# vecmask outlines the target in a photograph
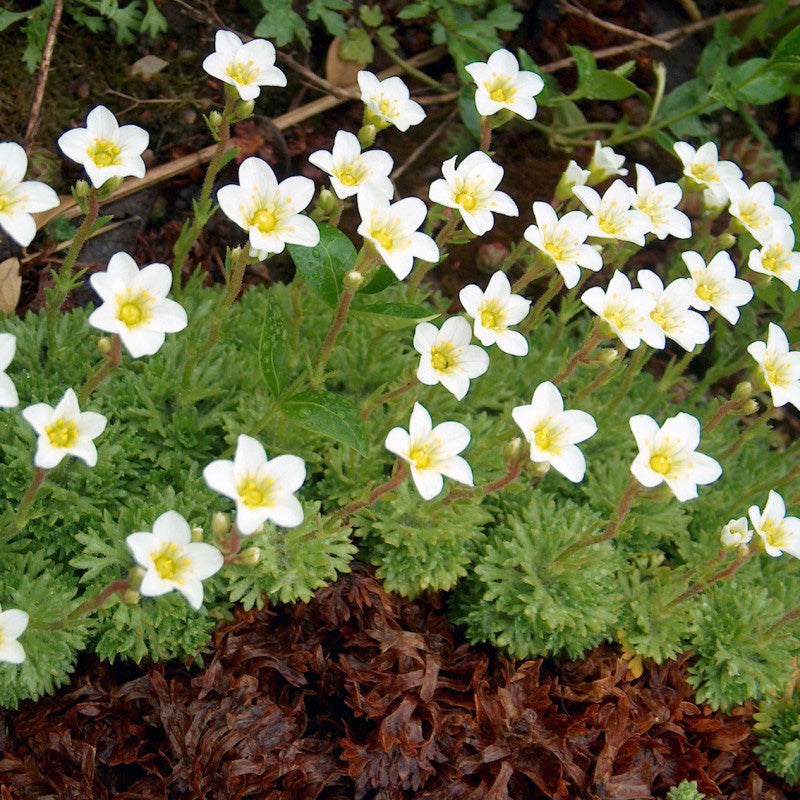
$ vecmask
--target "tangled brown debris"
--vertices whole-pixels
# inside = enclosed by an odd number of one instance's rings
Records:
[[[669,787],[689,778],[708,796],[744,800],[777,800],[799,796],[760,769],[751,751],[750,708],[728,717],[693,704],[681,661],[652,667],[636,680],[612,647],[597,648],[581,661],[515,663],[464,642],[431,600],[410,602],[384,592],[367,568],[357,565],[352,573],[318,592],[311,603],[242,614],[218,629],[205,669],[156,664],[142,670],[93,662],[81,667],[68,691],[7,713],[0,731],[0,800],[55,798],[62,800],[165,800],[258,798],[262,800],[434,800],[635,799],[665,796]]]

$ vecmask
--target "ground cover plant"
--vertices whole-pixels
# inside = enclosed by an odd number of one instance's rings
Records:
[[[358,70],[361,125],[334,133],[307,161],[328,177],[321,190],[303,174],[280,178],[262,157],[237,151],[231,129],[251,119],[256,99],[287,84],[272,43],[219,29],[202,69],[223,88],[223,101],[205,117],[215,144],[192,214],[175,239],[170,263],[141,264],[121,250],[87,278],[93,300],[64,311],[86,280],[78,257],[94,231],[111,221],[100,212],[128,178],[144,179],[149,133],[97,104],[58,138],[58,149],[85,171],[71,191],[84,216],[53,276],[41,312],[6,316],[0,338],[0,417],[4,503],[0,524],[0,702],[9,709],[57,690],[89,653],[107,663],[193,662],[200,665],[213,631],[235,611],[252,621],[265,604],[308,602],[360,561],[370,563],[385,589],[410,599],[437,597],[469,639],[517,659],[610,658],[601,671],[611,686],[649,666],[651,681],[669,680],[712,712],[764,701],[764,763],[788,781],[796,781],[792,696],[798,639],[800,520],[790,515],[800,474],[789,408],[800,408],[800,357],[789,342],[800,320],[794,226],[800,195],[780,154],[763,145],[777,177],[748,176],[709,139],[711,114],[724,106],[759,129],[750,107],[792,94],[800,50],[800,34],[771,3],[736,36],[721,17],[691,89],[708,97],[688,105],[686,83],[667,94],[665,68],[654,66],[652,95],[629,80],[631,64],[604,71],[589,51],[575,48],[576,88],[562,89],[524,53],[492,45],[455,61],[463,135],[421,197],[396,197],[392,154],[378,146],[390,127],[407,134],[427,116],[402,79]],[[716,790],[730,760],[710,777],[699,755],[692,768],[610,765],[600,750],[591,782],[576,750],[543,767],[505,761],[480,776],[474,754],[451,750],[433,760],[453,765],[468,786],[501,798],[533,788],[551,798],[603,791],[616,780],[633,796]],[[391,742],[383,722],[379,762],[365,739],[343,738],[346,776],[359,795],[438,796],[434,767],[381,762],[422,739],[423,721],[409,722],[416,700],[405,698],[390,718],[412,726]],[[588,131],[599,132],[589,157],[568,161],[550,203],[507,194],[496,150],[507,126],[545,126],[552,144],[577,146]],[[60,199],[45,182],[25,179],[29,159],[19,143],[3,142],[0,226],[24,248],[38,233],[34,215],[56,207]],[[446,295],[431,281],[464,246],[490,233],[501,217],[531,220],[504,253],[495,248],[488,273]],[[240,233],[224,257],[221,285],[210,287],[186,263],[204,230],[224,215]],[[635,96],[648,113],[642,122],[588,123],[579,103]],[[246,275],[285,251],[295,268],[290,281],[244,288]],[[671,169],[628,161],[609,145],[652,137]],[[281,796],[346,779],[326,749],[327,778],[309,779],[309,766]],[[22,755],[0,762],[22,792],[42,790]],[[436,668],[424,662],[419,699],[428,703],[437,684]],[[204,782],[182,773],[174,790],[203,796]],[[148,679],[157,694],[167,687],[156,668]],[[744,49],[763,39],[772,44],[763,56]],[[667,665],[680,657],[686,683]]]

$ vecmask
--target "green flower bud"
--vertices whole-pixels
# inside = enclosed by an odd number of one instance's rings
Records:
[[[131,568],[128,572],[128,579],[132,587],[138,587],[141,583],[147,571],[142,567],[137,565]]]
[[[357,137],[362,149],[366,149],[370,147],[374,144],[379,128],[374,122],[367,120],[367,114],[365,109],[365,117],[364,124],[358,132]]]
[[[261,558],[261,550],[257,547],[254,546],[247,548],[240,553],[240,562],[246,566],[253,567],[257,565]]]
[[[191,529],[191,541],[196,543],[197,542],[203,542],[203,528],[200,526],[193,526]]]
[[[254,100],[240,100],[236,105],[234,109],[234,116],[240,120],[248,118],[253,115],[254,105]]]
[[[734,401],[742,401],[750,398],[753,392],[753,385],[748,381],[741,381],[735,388],[731,398]]]
[[[212,517],[211,526],[212,532],[217,536],[223,536],[229,533],[231,526],[230,518],[228,514],[221,512],[215,512]]]
[[[103,355],[107,355],[111,352],[112,346],[112,342],[110,337],[106,336],[100,336],[97,341],[97,348],[99,352]]]
[[[132,588],[128,588],[123,592],[122,597],[122,601],[127,605],[137,605],[141,598],[141,596],[138,590]]]
[[[523,453],[524,450],[521,437],[516,437],[504,446],[503,452],[503,456],[506,462],[516,462]]]
[[[606,367],[612,366],[614,364],[619,360],[619,351],[615,348],[608,347],[606,348],[602,348],[597,351],[597,359],[599,363]]]
[[[362,274],[357,270],[350,270],[344,275],[343,282],[344,287],[350,291],[355,291],[362,285],[364,278]]]
[[[317,203],[318,208],[327,214],[332,214],[338,208],[339,201],[335,194],[330,189],[324,188],[320,192]]]
[[[751,415],[756,413],[759,409],[759,404],[755,399],[751,398],[743,403],[741,411],[742,415]]]

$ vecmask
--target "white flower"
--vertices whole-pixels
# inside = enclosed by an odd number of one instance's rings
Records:
[[[203,603],[203,581],[218,572],[224,561],[222,553],[215,547],[206,543],[191,541],[191,530],[186,520],[177,511],[166,511],[155,520],[152,532],[135,532],[126,537],[126,543],[135,560],[146,572],[138,589],[141,595],[151,597],[160,596],[174,590],[179,591],[196,611]]]
[[[673,182],[665,182],[657,185],[651,172],[641,164],[636,164],[637,180],[636,196],[633,202],[633,207],[643,212],[651,220],[651,232],[663,241],[668,234],[678,238],[689,238],[692,233],[691,222],[685,214],[675,209],[682,198],[681,186]]]
[[[581,168],[574,160],[570,160],[566,169],[560,178],[554,196],[555,201],[560,202],[569,199],[573,197],[572,189],[576,186],[586,185],[590,175],[590,170]]]
[[[19,401],[18,395],[14,384],[5,371],[7,369],[14,357],[16,349],[16,338],[13,334],[7,333],[0,333],[0,408],[12,408],[17,406]]]
[[[630,418],[630,426],[635,438],[639,451],[631,466],[631,472],[642,485],[649,488],[665,482],[681,502],[697,497],[697,486],[710,484],[721,476],[722,470],[718,462],[712,458],[696,451],[700,441],[700,423],[694,416],[681,412],[665,421],[660,428],[655,420],[647,415],[636,415]]]
[[[774,557],[780,556],[785,551],[796,558],[800,558],[800,519],[786,516],[785,502],[780,494],[771,489],[763,514],[758,506],[754,505],[749,508],[748,514],[755,530],[761,539],[765,552]]]
[[[655,273],[649,270],[640,270],[636,276],[640,286],[655,299],[656,306],[650,313],[650,317],[662,331],[663,335],[673,340],[686,350],[691,351],[698,345],[708,341],[710,334],[708,323],[699,313],[690,310],[691,303],[694,298],[694,288],[689,278],[677,279],[664,288],[662,281]],[[665,347],[663,336],[658,349]]]
[[[268,253],[282,253],[287,243],[314,247],[319,241],[319,231],[312,219],[299,213],[311,202],[315,191],[314,181],[302,176],[290,176],[279,184],[271,167],[259,157],[249,157],[242,162],[238,170],[239,183],[221,187],[217,194],[217,200],[223,212],[234,222],[248,232],[252,255],[264,259]]]
[[[503,352],[520,356],[528,353],[528,340],[520,333],[509,330],[509,326],[519,323],[527,316],[531,301],[518,295],[512,294],[508,277],[501,271],[497,271],[492,276],[484,293],[473,283],[461,289],[459,298],[464,309],[474,320],[473,329],[475,337],[485,346],[496,344]]]
[[[462,317],[451,317],[445,321],[440,329],[428,322],[419,323],[415,329],[413,344],[415,350],[422,355],[416,376],[423,384],[433,385],[440,383],[460,401],[468,391],[470,380],[485,373],[489,365],[489,356],[481,347],[470,344],[472,336],[472,329],[468,321]]]
[[[771,237],[764,242],[761,249],[755,249],[750,252],[748,260],[748,265],[753,271],[775,277],[784,283],[793,291],[797,291],[800,280],[800,252],[793,252],[795,238],[791,227],[781,225],[774,229]]]
[[[411,272],[414,257],[433,263],[439,260],[439,250],[434,240],[429,236],[418,231],[427,214],[427,207],[421,199],[414,197],[404,198],[390,205],[389,199],[375,191],[369,185],[357,194],[357,203],[361,221],[357,231],[364,238],[371,241],[384,262],[401,281]]]
[[[701,255],[694,251],[686,251],[680,255],[689,270],[694,289],[693,307],[701,311],[706,311],[713,308],[731,324],[735,324],[739,318],[739,307],[749,302],[753,295],[752,285],[736,277],[736,269],[730,256],[726,250],[716,254],[707,265]]]
[[[631,350],[638,348],[643,340],[652,347],[658,347],[664,336],[650,316],[655,307],[655,301],[651,295],[642,288],[633,289],[627,276],[619,271],[615,271],[605,292],[601,287],[593,287],[584,292],[581,299],[591,310],[607,323],[627,348]]]
[[[275,66],[275,47],[269,42],[262,39],[255,39],[243,44],[241,39],[231,31],[218,30],[215,37],[215,51],[207,56],[203,62],[203,69],[212,76],[235,87],[241,99],[246,101],[253,100],[259,96],[261,86],[286,86],[287,82],[285,74]]]
[[[360,144],[356,136],[346,131],[338,131],[335,137],[332,151],[317,150],[308,157],[308,161],[331,176],[331,184],[336,195],[341,199],[353,196],[366,184],[372,185],[375,190],[390,199],[394,193],[394,188],[389,176],[393,166],[393,158],[383,150],[372,150],[362,153]]]
[[[519,64],[515,56],[505,48],[492,53],[486,63],[478,62],[468,64],[465,68],[477,85],[475,100],[477,111],[481,116],[488,117],[503,109],[507,109],[528,120],[533,119],[538,108],[534,97],[540,93],[544,87],[544,82],[540,76],[533,72],[519,70]]]
[[[75,392],[69,387],[55,408],[45,403],[40,403],[29,406],[22,411],[22,415],[35,431],[38,437],[34,464],[39,469],[53,469],[67,455],[73,455],[83,460],[88,466],[94,466],[97,461],[97,452],[93,439],[100,435],[106,427],[107,419],[97,412],[80,412]]]
[[[643,212],[631,207],[637,194],[621,180],[615,180],[601,198],[597,191],[587,186],[575,186],[573,192],[590,212],[588,235],[597,237],[628,241],[643,246],[645,242],[645,236],[651,229],[651,221]]]
[[[0,607],[0,662],[12,664],[20,664],[25,661],[26,655],[22,645],[17,641],[20,635],[24,632],[28,625],[29,617],[27,613],[18,609],[10,609],[3,611]]]
[[[517,206],[509,195],[496,189],[503,176],[504,170],[482,151],[476,151],[464,158],[458,168],[454,167],[458,156],[454,156],[443,163],[442,170],[444,178],[435,180],[430,187],[429,196],[432,201],[450,208],[458,209],[468,229],[477,236],[483,235],[494,226],[493,212],[511,216],[519,216]]]
[[[374,125],[380,129],[393,125],[401,131],[405,131],[411,126],[421,123],[426,116],[422,106],[410,99],[408,88],[399,77],[391,77],[381,81],[370,71],[363,70],[358,72],[357,78],[361,93],[361,98],[365,106],[365,123]]]
[[[628,169],[623,167],[625,159],[624,155],[617,154],[610,146],[602,146],[599,140],[595,140],[594,149],[588,168],[590,173],[589,181],[593,184],[597,184],[610,177],[615,175],[624,176],[628,175]]]
[[[468,446],[471,437],[468,428],[460,423],[450,421],[441,423],[433,428],[431,416],[421,404],[415,403],[410,419],[409,431],[399,427],[393,428],[386,437],[385,445],[388,450],[409,463],[413,480],[423,499],[430,500],[441,492],[444,484],[443,475],[470,486],[474,485],[472,471],[466,460],[458,455]]]
[[[86,128],[76,128],[65,132],[58,140],[58,146],[67,157],[83,166],[92,184],[97,188],[101,187],[107,180],[113,177],[123,178],[128,176],[143,177],[145,173],[145,164],[141,155],[148,145],[149,135],[146,131],[135,125],[119,126],[115,117],[106,107],[101,105],[96,107],[86,116]]]
[[[263,447],[256,439],[243,434],[238,437],[234,460],[216,460],[204,468],[203,476],[210,488],[234,500],[236,507],[236,527],[242,535],[251,535],[267,520],[286,528],[296,527],[302,523],[304,514],[300,503],[294,494],[302,485],[307,475],[303,459],[294,455],[281,455],[269,460]]]
[[[731,216],[738,220],[762,246],[769,241],[777,230],[791,226],[793,218],[786,210],[775,204],[775,194],[773,188],[766,182],[759,182],[750,187],[742,180],[735,180],[725,183],[730,201],[729,209]]]
[[[768,329],[767,343],[758,341],[749,345],[747,350],[756,361],[760,372],[770,389],[774,406],[779,408],[789,402],[800,410],[800,352],[790,351],[787,336],[780,326],[770,322]]]
[[[538,201],[533,203],[533,210],[537,225],[528,225],[523,235],[525,239],[554,261],[556,267],[563,278],[566,288],[572,288],[580,281],[580,266],[593,271],[599,271],[603,265],[602,257],[596,249],[585,242],[589,232],[589,223],[586,215],[579,211],[568,212],[559,220],[554,209],[547,203]]]
[[[712,141],[704,144],[697,150],[686,142],[678,142],[672,147],[684,166],[683,174],[690,178],[694,183],[707,188],[713,197],[714,205],[719,206],[725,204],[728,199],[728,193],[724,183],[741,178],[742,172],[737,165],[729,161],[719,161],[717,147]]]
[[[30,244],[36,233],[36,224],[31,214],[57,207],[60,201],[55,191],[44,183],[37,181],[23,181],[28,165],[26,152],[19,144],[12,142],[0,143],[0,227],[20,245],[25,246]]]
[[[172,283],[171,269],[165,264],[153,263],[139,270],[133,258],[125,252],[117,252],[110,258],[105,272],[95,273],[90,276],[90,284],[104,302],[87,318],[90,325],[103,331],[118,334],[131,356],[135,358],[156,353],[164,343],[166,333],[173,333],[184,329],[188,323],[185,310],[176,302],[166,298]]]
[[[721,529],[720,536],[720,543],[723,548],[731,550],[736,549],[746,549],[752,538],[753,532],[749,527],[746,516],[740,518],[731,520]]]
[[[592,416],[586,412],[575,410],[565,411],[562,397],[557,387],[551,381],[538,384],[533,394],[531,404],[515,407],[511,415],[530,444],[530,457],[533,462],[550,464],[570,481],[580,482],[584,476],[586,467],[584,455],[576,445],[596,434],[597,426]]]

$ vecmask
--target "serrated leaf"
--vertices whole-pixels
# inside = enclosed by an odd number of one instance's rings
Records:
[[[792,65],[800,65],[800,24],[783,37],[775,47],[769,61],[771,65],[789,64]]]
[[[352,403],[339,394],[323,390],[308,390],[292,396],[282,403],[281,410],[285,416],[301,428],[334,440],[353,448],[361,455],[366,455],[367,437],[364,425],[358,412]]]
[[[4,9],[0,9],[0,32],[4,30],[12,25],[29,17],[36,11],[36,9],[20,12],[14,12]]]
[[[430,308],[414,304],[382,302],[368,304],[351,307],[351,312],[367,316],[375,326],[388,330],[396,330],[412,326],[424,321],[429,321],[438,317],[439,313],[431,313]]]
[[[378,27],[383,21],[383,10],[378,6],[361,5],[358,10],[361,21],[367,26],[373,28]]]
[[[370,63],[374,55],[374,47],[366,30],[358,26],[347,31],[347,37],[342,43],[339,50],[341,57],[346,60],[354,61],[360,64],[365,65]]]
[[[287,350],[288,335],[284,318],[281,310],[270,291],[267,296],[258,348],[260,369],[269,390],[277,400],[285,385],[288,371]]]
[[[327,304],[332,307],[336,306],[342,293],[342,283],[344,275],[353,267],[357,254],[354,246],[346,235],[327,223],[319,223],[320,239],[319,244],[313,247],[289,244],[287,248],[298,270],[310,288]]]

